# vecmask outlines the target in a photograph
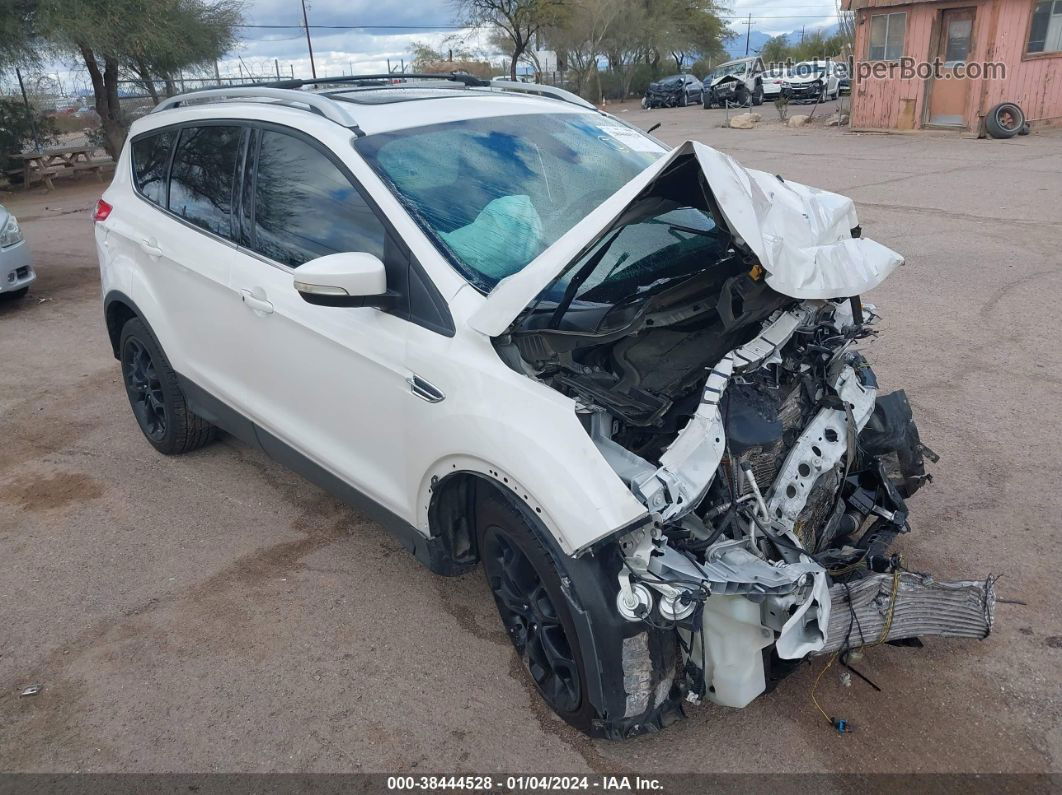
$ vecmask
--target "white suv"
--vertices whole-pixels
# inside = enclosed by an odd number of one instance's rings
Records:
[[[259,87],[208,91],[172,98],[135,124],[95,216],[107,328],[137,422],[152,445],[165,454],[197,449],[222,429],[274,457],[378,519],[434,572],[459,575],[481,562],[505,626],[544,699],[567,722],[596,736],[623,737],[660,728],[682,715],[683,700],[742,707],[800,660],[874,642],[928,634],[985,635],[991,620],[991,588],[983,582],[943,585],[900,569],[887,547],[908,526],[905,499],[925,481],[922,447],[903,392],[879,395],[872,369],[852,345],[867,334],[875,312],[857,298],[901,264],[900,255],[859,236],[851,201],[742,167],[714,149],[689,142],[673,150],[569,94],[547,87],[454,77],[392,85],[336,81],[317,91]]]

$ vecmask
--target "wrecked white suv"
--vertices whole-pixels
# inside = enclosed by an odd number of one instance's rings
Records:
[[[872,332],[876,311],[859,299],[901,264],[901,256],[861,236],[851,201],[745,168],[707,146],[692,142],[672,149],[557,89],[457,78],[395,85],[322,80],[317,91],[262,87],[210,91],[173,98],[135,124],[95,218],[107,326],[137,423],[158,451],[178,454],[204,445],[222,428],[355,505],[393,531],[432,571],[453,576],[482,565],[505,627],[542,696],[565,721],[593,735],[619,738],[661,728],[681,716],[684,701],[744,706],[802,660],[880,642],[934,635],[984,637],[991,626],[991,584],[937,582],[905,570],[889,547],[909,527],[906,501],[927,479],[922,445],[903,392],[882,395],[857,343]]]

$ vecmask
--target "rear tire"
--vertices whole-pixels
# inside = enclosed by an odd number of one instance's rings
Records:
[[[155,449],[164,454],[180,454],[200,448],[215,438],[216,428],[190,411],[174,370],[153,335],[140,319],[134,318],[126,322],[122,329],[119,346],[123,380],[133,413],[142,432]]]

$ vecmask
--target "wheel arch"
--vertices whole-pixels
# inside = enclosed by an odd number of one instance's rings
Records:
[[[432,539],[437,539],[458,567],[470,567],[479,562],[475,523],[475,505],[486,490],[523,507],[524,513],[535,518],[555,540],[560,539],[559,530],[541,503],[510,473],[480,459],[471,456],[453,455],[442,459],[425,474],[419,493],[417,526]]]
[[[150,332],[157,340],[157,336],[142,312],[133,300],[119,290],[112,290],[107,293],[104,300],[104,307],[105,321],[109,340],[115,360],[120,357],[119,345],[123,326],[131,319],[136,318],[145,324]]]

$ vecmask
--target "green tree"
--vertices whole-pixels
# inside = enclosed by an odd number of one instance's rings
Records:
[[[504,50],[510,57],[509,73],[511,79],[515,80],[517,63],[528,53],[533,53],[533,43],[548,27],[562,27],[569,5],[562,0],[456,0],[455,5],[462,21],[470,27],[485,28],[490,31],[492,42]]]
[[[239,0],[38,0],[33,26],[35,37],[50,44],[58,51],[76,54],[85,64],[94,91],[95,109],[101,120],[103,146],[115,159],[120,152],[129,126],[119,107],[119,79],[123,73],[134,74],[156,96],[153,85],[155,79],[168,80],[172,91],[172,75],[179,70],[200,66],[224,55],[235,39],[235,26],[240,20]]]
[[[762,46],[759,52],[760,57],[765,64],[778,63],[784,62],[790,55],[790,48],[787,37],[785,34],[772,37]]]
[[[8,156],[40,144],[45,145],[52,144],[57,140],[58,130],[53,119],[25,105],[21,100],[0,99],[0,169],[5,169],[16,163],[8,163]]]
[[[17,65],[34,66],[40,61],[40,43],[36,39],[35,30],[38,4],[36,0],[0,0],[0,70],[9,69]]]

